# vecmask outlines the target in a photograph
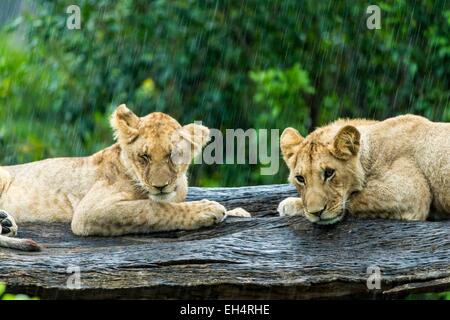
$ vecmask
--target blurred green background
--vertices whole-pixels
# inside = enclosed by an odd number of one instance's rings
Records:
[[[292,125],[304,133],[339,117],[365,117],[379,119],[405,113],[414,113],[439,121],[450,121],[450,1],[378,1],[381,11],[381,30],[369,30],[366,26],[368,2],[360,1],[295,0],[265,1],[255,0],[233,1],[143,1],[76,0],[81,10],[81,30],[66,29],[67,7],[75,1],[8,1],[1,1],[3,26],[0,32],[0,161],[2,165],[21,163],[49,157],[89,155],[113,142],[107,119],[114,107],[124,102],[141,116],[156,110],[168,113],[184,124],[201,119],[207,126],[224,130],[228,128],[284,128]],[[285,182],[287,174],[284,164],[280,162],[280,172],[272,176],[260,176],[260,165],[195,165],[191,171],[191,184],[206,186],[234,186]]]

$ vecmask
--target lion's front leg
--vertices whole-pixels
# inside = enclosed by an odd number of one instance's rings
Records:
[[[277,210],[281,217],[282,216],[290,216],[303,215],[304,213],[303,205],[302,200],[301,198],[291,197],[290,197],[280,202],[280,203]]]
[[[176,213],[174,219],[174,225],[169,229],[178,229],[191,230],[200,228],[210,226],[223,221],[227,213],[226,208],[217,202],[204,199],[200,201],[187,202],[176,204],[172,207],[172,204],[167,204],[171,210],[175,210]],[[171,219],[168,215],[165,219],[165,224],[171,225]]]
[[[156,202],[149,200],[131,200],[121,199],[119,194],[110,194],[109,199],[99,199],[94,196],[83,199],[76,209],[72,221],[72,230],[75,234],[86,236],[92,235],[113,236],[128,234],[132,234],[149,233],[155,231],[186,230],[191,230],[213,225],[222,221],[225,216],[226,210],[223,206],[216,202],[206,200],[190,202],[176,203],[166,203]]]

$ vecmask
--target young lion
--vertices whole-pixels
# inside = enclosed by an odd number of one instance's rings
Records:
[[[394,117],[381,122],[362,120],[339,120],[327,126],[317,129],[305,139],[293,128],[286,128],[281,137],[281,149],[285,160],[290,170],[289,179],[296,187],[302,198],[288,198],[280,203],[278,210],[281,216],[299,215],[304,214],[309,221],[320,224],[332,224],[341,220],[346,212],[358,216],[388,218],[406,220],[425,220],[431,212],[450,218],[450,123],[434,123],[422,117],[411,115]]]
[[[17,222],[71,222],[72,231],[77,235],[87,236],[91,235],[110,236],[182,229],[194,229],[215,224],[225,219],[226,208],[216,202],[206,200],[190,202],[184,202],[187,191],[187,183],[186,172],[193,156],[199,153],[209,139],[209,128],[192,123],[183,127],[175,120],[166,114],[156,112],[140,118],[122,104],[116,109],[111,118],[111,123],[118,143],[89,157],[52,159],[21,165],[0,168],[0,208],[5,209],[0,212],[0,246],[26,250],[39,250],[39,246],[31,240],[7,238],[17,234]],[[231,215],[249,216],[244,210],[238,208],[227,214]]]

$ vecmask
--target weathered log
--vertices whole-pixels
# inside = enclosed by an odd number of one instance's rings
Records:
[[[222,202],[229,209],[240,206],[256,215],[251,218],[231,218],[216,227],[199,230],[158,233],[142,236],[128,236],[113,238],[83,238],[72,235],[69,226],[60,224],[21,225],[20,236],[32,238],[45,246],[43,252],[29,253],[0,249],[0,282],[6,282],[10,292],[20,292],[47,298],[255,298],[287,299],[302,298],[346,298],[350,297],[371,298],[401,297],[411,292],[449,291],[450,287],[450,221],[424,222],[348,219],[333,227],[321,227],[310,224],[301,217],[281,218],[276,216],[276,208],[280,200],[295,194],[294,188],[284,185],[240,188],[190,189],[189,200],[206,198]],[[66,286],[73,266],[80,268],[81,289],[71,289]],[[377,267],[381,273],[381,289],[368,290],[367,278]]]

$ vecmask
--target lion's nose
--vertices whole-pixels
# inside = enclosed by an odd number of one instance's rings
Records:
[[[318,210],[316,209],[311,210],[313,211],[308,211],[310,214],[316,216],[320,218],[321,214],[326,210],[326,204],[324,208],[323,206],[323,208]]]
[[[167,183],[163,185],[160,185],[152,184],[152,186],[160,191],[163,191],[165,187],[166,187],[170,184]]]

